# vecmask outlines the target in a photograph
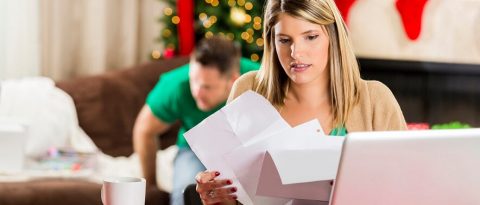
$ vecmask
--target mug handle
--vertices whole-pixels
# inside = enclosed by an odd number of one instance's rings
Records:
[[[101,192],[101,200],[103,205],[106,205],[105,199],[104,190],[105,185],[102,185]]]

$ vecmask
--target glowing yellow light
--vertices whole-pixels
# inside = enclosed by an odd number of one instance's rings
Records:
[[[206,28],[210,28],[212,25],[212,23],[208,20],[207,20],[203,22],[203,26]]]
[[[257,62],[259,60],[259,56],[256,54],[252,54],[251,56],[251,60]]]
[[[254,33],[254,30],[250,28],[248,28],[246,32],[251,35],[255,34]]]
[[[180,22],[180,18],[178,16],[174,16],[173,18],[172,16],[172,23],[174,24],[178,24]]]
[[[206,15],[208,14],[202,13],[199,14],[199,19],[203,21],[207,19],[208,16]]]
[[[253,27],[255,30],[260,30],[261,29],[261,25],[259,24],[254,24]]]
[[[211,16],[209,19],[209,21],[213,22],[212,23],[212,24],[217,22],[217,17],[215,16]]]
[[[212,2],[212,0],[205,0],[206,3],[211,4]]]
[[[226,35],[222,32],[217,33],[221,36],[225,36]]]
[[[172,33],[170,29],[164,29],[162,34],[163,34],[164,37],[168,37],[171,36]]]
[[[168,16],[169,16],[173,14],[173,9],[169,7],[166,7],[164,10],[164,14]]]
[[[153,50],[151,54],[152,58],[155,59],[160,59],[161,55],[161,52],[158,50]]]
[[[263,20],[259,17],[258,16],[254,17],[254,23],[256,23],[260,24],[262,21]]]
[[[246,40],[249,44],[253,43],[253,41],[254,41],[252,36],[248,36],[250,37]]]
[[[228,4],[230,7],[234,7],[236,3],[235,0],[228,0]]]
[[[217,0],[213,0],[212,2],[212,6],[216,7],[217,6],[219,5],[219,1]]]
[[[244,6],[245,2],[245,0],[237,0],[237,4],[240,6]]]
[[[209,38],[213,37],[213,33],[210,31],[209,31],[205,33],[205,37],[208,38]]]
[[[233,23],[239,26],[243,25],[245,22],[246,14],[244,9],[233,7],[230,12],[230,18],[231,18]]]
[[[227,37],[229,40],[233,40],[234,38],[234,34],[233,33],[229,33],[228,32]]]
[[[245,17],[245,23],[250,23],[252,18],[251,17],[250,15],[246,14]]]
[[[262,47],[264,43],[264,42],[263,38],[258,38],[256,41],[256,43],[258,47]]]
[[[241,37],[242,39],[247,40],[248,39],[250,35],[246,32],[242,32]]]
[[[251,10],[253,8],[253,4],[251,2],[247,2],[245,5],[245,9],[247,10]]]

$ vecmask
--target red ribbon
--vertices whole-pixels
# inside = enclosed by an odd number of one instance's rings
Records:
[[[179,49],[179,54],[184,56],[185,55],[190,55],[191,51],[193,50],[195,41],[194,36],[194,4],[193,0],[177,0],[177,12],[181,22],[177,26],[178,31]]]

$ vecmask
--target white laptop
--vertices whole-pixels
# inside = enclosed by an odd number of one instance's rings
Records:
[[[480,129],[461,129],[459,130],[438,130],[353,133],[349,134],[344,143],[340,164],[330,202],[331,205],[461,205],[480,205]]]
[[[20,124],[16,123],[9,123],[0,120],[0,174],[5,173],[15,173],[20,171],[23,169],[25,158],[25,146],[27,135],[27,131],[26,127]]]

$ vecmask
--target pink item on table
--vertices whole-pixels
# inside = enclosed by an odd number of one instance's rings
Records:
[[[408,130],[426,130],[430,129],[430,127],[429,123],[407,123],[407,126]]]

